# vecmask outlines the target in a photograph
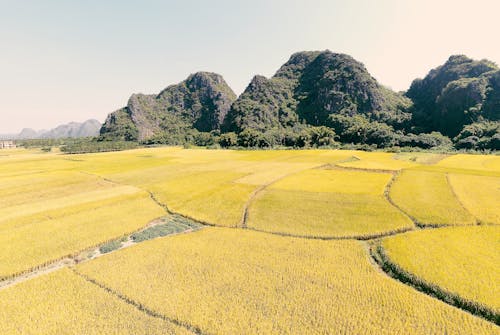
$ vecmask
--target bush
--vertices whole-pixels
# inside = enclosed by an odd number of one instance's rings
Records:
[[[122,245],[121,240],[115,240],[111,241],[102,245],[99,249],[99,251],[103,254],[108,253],[115,250],[119,249],[121,246]]]
[[[447,137],[438,132],[430,132],[432,133],[410,134],[404,135],[400,137],[398,141],[399,146],[404,147],[418,147],[424,149],[438,148],[451,149],[452,147],[452,141]]]
[[[221,135],[220,134],[219,141],[220,146],[224,148],[236,146],[238,143],[238,138],[235,132],[229,132]]]

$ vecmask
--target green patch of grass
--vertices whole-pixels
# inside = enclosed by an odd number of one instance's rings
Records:
[[[168,217],[164,218],[164,224],[160,224],[146,229],[142,231],[135,233],[131,235],[132,240],[137,243],[140,242],[158,237],[166,236],[172,234],[179,233],[191,229],[196,229],[200,227],[200,225],[186,218],[177,215],[173,215]]]
[[[117,249],[121,247],[122,243],[122,239],[117,239],[119,240],[114,240],[106,243],[99,248],[99,251],[103,254],[108,253]]]

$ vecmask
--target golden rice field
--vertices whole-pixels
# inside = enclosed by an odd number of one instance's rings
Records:
[[[291,175],[273,184],[255,198],[249,209],[248,227],[264,231],[302,236],[319,237],[357,237],[377,235],[413,227],[413,223],[385,199],[383,195],[385,187],[391,178],[391,174],[356,171],[314,169]]]
[[[403,269],[429,283],[440,287],[445,290],[471,301],[485,305],[500,313],[500,289],[497,285],[500,281],[500,253],[499,249],[500,237],[500,230],[494,226],[475,226],[437,229],[417,231],[386,238],[382,244],[386,254],[392,262],[396,263]]]
[[[149,316],[133,307],[99,287],[88,282],[76,275],[70,269],[62,269],[57,272],[42,276],[30,281],[24,282],[8,289],[0,290],[0,300],[2,304],[2,312],[0,316],[1,333],[5,335],[18,334],[48,334],[52,335],[65,334],[93,334],[97,335],[108,334],[193,334],[187,330],[167,321]]]
[[[77,271],[163,315],[188,323],[209,334],[303,334],[331,332],[357,334],[425,334],[431,333],[486,334],[496,331],[496,327],[487,322],[446,305],[382,275],[371,265],[361,241],[321,241],[275,236],[263,233],[222,228],[206,228],[198,232],[150,241],[77,267]]]
[[[390,191],[390,196],[397,206],[424,225],[454,225],[473,224],[477,221],[474,216],[462,206],[459,200],[455,195],[447,180],[447,175],[443,173],[420,170],[413,170],[404,170],[397,178]]]
[[[390,260],[409,273],[443,290],[498,311],[499,289],[500,157],[491,155],[445,155],[430,153],[391,153],[344,150],[216,150],[161,147],[107,153],[68,155],[21,149],[0,151],[0,328],[0,334],[426,334],[500,334],[499,324],[464,307],[456,308],[386,274],[370,255],[369,245],[380,244]],[[165,209],[216,227],[146,241],[49,273],[38,273],[39,269],[69,256],[82,261],[81,252],[127,235],[166,215]],[[18,283],[19,273],[31,274]]]
[[[465,208],[467,210],[475,216],[481,223],[490,224],[496,224],[500,222],[500,177],[468,175],[449,174],[449,180],[450,184],[459,200]]]

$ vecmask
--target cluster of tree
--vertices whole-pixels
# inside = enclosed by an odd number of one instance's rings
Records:
[[[71,138],[63,139],[52,139],[47,138],[45,139],[32,139],[16,140],[16,144],[18,147],[31,148],[49,148],[59,146],[75,141],[75,139],[69,139]]]
[[[81,138],[64,144],[60,146],[60,150],[65,153],[69,154],[73,154],[92,153],[99,152],[118,151],[137,148],[140,145],[136,142],[126,141],[100,141],[96,138]]]
[[[465,126],[459,134],[454,139],[456,148],[461,149],[486,150],[500,150],[500,122],[483,121]]]

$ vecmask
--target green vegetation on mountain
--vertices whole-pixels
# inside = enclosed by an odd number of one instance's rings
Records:
[[[149,143],[166,143],[173,144],[182,143],[187,133],[194,129],[198,131],[207,132],[214,130],[218,130],[225,116],[236,96],[219,74],[204,72],[199,72],[189,76],[185,81],[175,85],[171,85],[157,95],[134,94],[130,97],[127,106],[109,115],[101,129],[101,139],[110,140],[143,141]]]
[[[220,75],[203,72],[192,75],[179,84],[170,86],[157,95],[133,94],[129,100],[127,106],[109,115],[101,130],[100,140],[138,141],[147,144],[179,144],[190,143],[205,146],[273,147],[277,146],[298,147],[337,146],[338,142],[373,148],[408,147],[452,149],[495,150],[500,149],[500,71],[496,64],[486,60],[476,61],[463,56],[451,56],[445,64],[433,70],[423,79],[415,79],[407,93],[395,92],[377,82],[369,73],[363,64],[349,56],[328,51],[307,51],[295,53],[271,78],[256,75],[238,99]]]
[[[225,120],[225,130],[239,132],[247,128],[264,131],[276,128],[287,128],[302,124],[317,126],[331,126],[331,115],[342,115],[348,117],[363,115],[370,121],[381,121],[401,129],[410,120],[410,114],[405,112],[411,104],[409,99],[382,86],[369,74],[363,65],[348,55],[325,52],[300,52],[292,55],[289,61],[282,66],[272,78],[268,79],[261,76],[256,76],[241,96],[234,103]]]
[[[500,117],[500,72],[497,65],[487,60],[476,61],[462,55],[450,56],[445,64],[434,69],[423,79],[416,79],[406,94],[414,102],[413,115],[413,124],[416,131],[437,131],[452,138],[458,135],[466,125],[487,120],[498,121]]]

